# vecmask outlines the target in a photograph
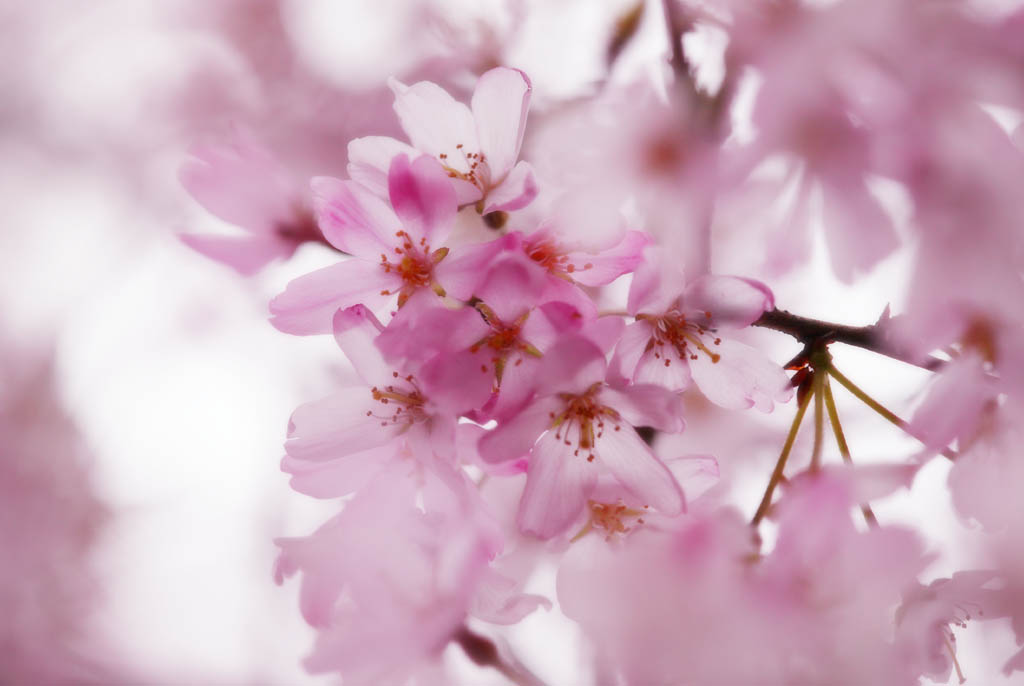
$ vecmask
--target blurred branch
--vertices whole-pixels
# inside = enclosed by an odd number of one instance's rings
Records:
[[[473,663],[482,667],[490,667],[496,669],[512,682],[520,686],[546,686],[545,683],[514,658],[503,659],[495,643],[488,638],[472,631],[464,626],[453,638]]]

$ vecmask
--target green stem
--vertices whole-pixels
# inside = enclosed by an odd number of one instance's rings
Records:
[[[886,408],[857,386],[834,367],[830,366],[827,371],[840,383],[856,397],[881,416],[901,429],[909,435],[918,440],[924,442],[921,438],[914,433],[907,422]],[[948,448],[940,451],[942,455],[951,460],[956,459],[958,453]]]
[[[812,383],[812,392],[815,404],[814,415],[814,438],[810,466],[810,472],[817,472],[820,468],[821,456],[823,445],[823,431],[824,417],[822,388],[826,377],[824,368],[815,367]]]
[[[844,461],[849,464],[853,464],[852,458],[839,418],[837,409],[831,389],[829,380],[826,375],[824,380],[823,389],[824,400],[839,450]],[[859,505],[869,527],[875,528],[879,526],[878,521],[870,506],[866,503]]]
[[[804,416],[814,393],[812,389],[800,404],[773,472],[762,499],[750,524],[756,527],[766,514],[769,508],[775,487],[782,480],[786,462],[794,443]]]

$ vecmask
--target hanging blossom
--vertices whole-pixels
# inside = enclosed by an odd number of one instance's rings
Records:
[[[339,497],[356,491],[376,473],[394,462],[415,462],[419,467],[452,478],[456,470],[456,427],[459,414],[483,406],[490,394],[490,375],[482,372],[470,352],[434,359],[412,370],[387,363],[374,342],[384,327],[366,307],[359,305],[337,312],[333,322],[336,341],[366,385],[346,389],[324,399],[301,406],[293,414],[282,468],[293,476],[292,485],[296,490],[318,497]]]
[[[210,213],[245,232],[241,235],[183,234],[179,237],[186,245],[214,260],[228,265],[243,275],[253,274],[274,260],[290,258],[301,243],[324,240],[307,201],[293,184],[285,171],[269,152],[249,133],[236,127],[229,138],[222,143],[197,146],[191,150],[192,159],[184,164],[179,173],[182,186]]]
[[[427,289],[442,297],[446,292],[443,283],[447,274],[475,269],[476,264],[460,262],[453,267],[442,265],[450,250],[444,244],[451,231],[457,209],[454,193],[440,165],[426,156],[413,159],[400,154],[391,161],[388,174],[390,206],[355,182],[324,178],[313,179],[314,202],[324,236],[333,246],[353,257],[293,280],[284,292],[271,301],[272,323],[282,331],[295,334],[329,333],[333,315],[339,309],[361,303],[373,308],[394,301],[400,308],[415,293]]]
[[[497,257],[474,292],[474,306],[452,309],[432,298],[417,298],[399,312],[378,339],[378,344],[388,360],[405,360],[420,364],[441,359],[455,359],[468,353],[474,361],[473,366],[492,378],[492,397],[479,414],[479,418],[505,416],[520,409],[529,399],[545,352],[564,334],[580,330],[591,319],[569,304],[556,299],[559,294],[550,291],[543,271],[519,253],[506,253]]]
[[[682,491],[671,473],[636,433],[634,426],[651,426],[670,433],[684,429],[680,400],[673,394],[655,385],[637,385],[615,388],[606,382],[607,363],[600,347],[582,335],[567,336],[546,353],[536,383],[536,397],[526,408],[484,436],[479,443],[480,456],[489,463],[507,462],[529,455],[528,476],[517,519],[521,530],[546,539],[565,531],[581,515],[601,473],[608,472],[645,505],[671,516],[682,512],[685,504]]]
[[[792,394],[790,380],[781,368],[755,349],[733,338],[737,330],[749,326],[774,305],[773,295],[764,284],[739,277],[707,275],[687,284],[680,269],[659,261],[651,261],[637,271],[630,290],[627,311],[637,320],[626,328],[611,363],[617,373],[637,383],[659,384],[673,391],[684,391],[694,382],[710,401],[728,409],[755,407],[762,411],[772,411],[775,402],[787,402]]]
[[[523,71],[499,66],[480,76],[469,107],[457,101],[437,84],[424,81],[408,86],[392,78],[390,85],[396,96],[394,108],[412,145],[387,137],[364,137],[352,141],[348,148],[350,177],[383,195],[386,188],[385,179],[389,162],[397,154],[413,155],[417,151],[432,156],[441,163],[456,192],[460,206],[472,204],[484,215],[521,209],[536,197],[538,189],[531,166],[525,161],[517,161],[524,134],[532,87]]]
[[[499,531],[487,516],[471,484],[465,481],[445,482],[429,478],[410,478],[399,466],[377,476],[334,518],[308,537],[277,540],[281,552],[274,571],[278,583],[298,572],[303,575],[300,602],[305,620],[319,631],[315,648],[304,664],[313,673],[336,671],[350,684],[399,683],[430,670],[448,643],[456,637],[470,614],[483,621],[500,624],[513,624],[548,601],[521,593],[515,584],[489,567],[503,547]],[[416,507],[417,496],[422,500],[422,507]]]

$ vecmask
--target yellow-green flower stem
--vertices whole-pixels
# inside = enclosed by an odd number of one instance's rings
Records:
[[[822,386],[824,401],[839,450],[844,461],[852,465],[852,457],[839,418],[828,376],[823,374],[823,382]],[[869,527],[876,529],[879,525],[877,519],[869,504],[863,503],[860,508]]]
[[[830,364],[827,369],[829,374],[866,405],[887,420],[918,440],[923,440],[911,431],[908,423],[882,405],[857,386],[844,375],[832,366]],[[956,459],[957,453],[948,447],[939,452],[950,460]]]
[[[792,449],[804,416],[812,398],[815,394],[813,390],[805,396],[798,409],[777,462],[762,499],[750,524],[756,527],[767,513],[770,506],[774,489],[783,478],[783,474],[788,457]]]

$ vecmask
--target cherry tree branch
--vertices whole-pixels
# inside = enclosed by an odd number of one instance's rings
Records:
[[[815,344],[843,343],[871,351],[910,364],[933,371],[941,367],[944,363],[941,359],[930,357],[923,360],[918,359],[889,340],[885,326],[882,322],[865,326],[852,326],[823,321],[793,314],[785,310],[773,309],[764,313],[753,325],[788,334],[808,346]]]

